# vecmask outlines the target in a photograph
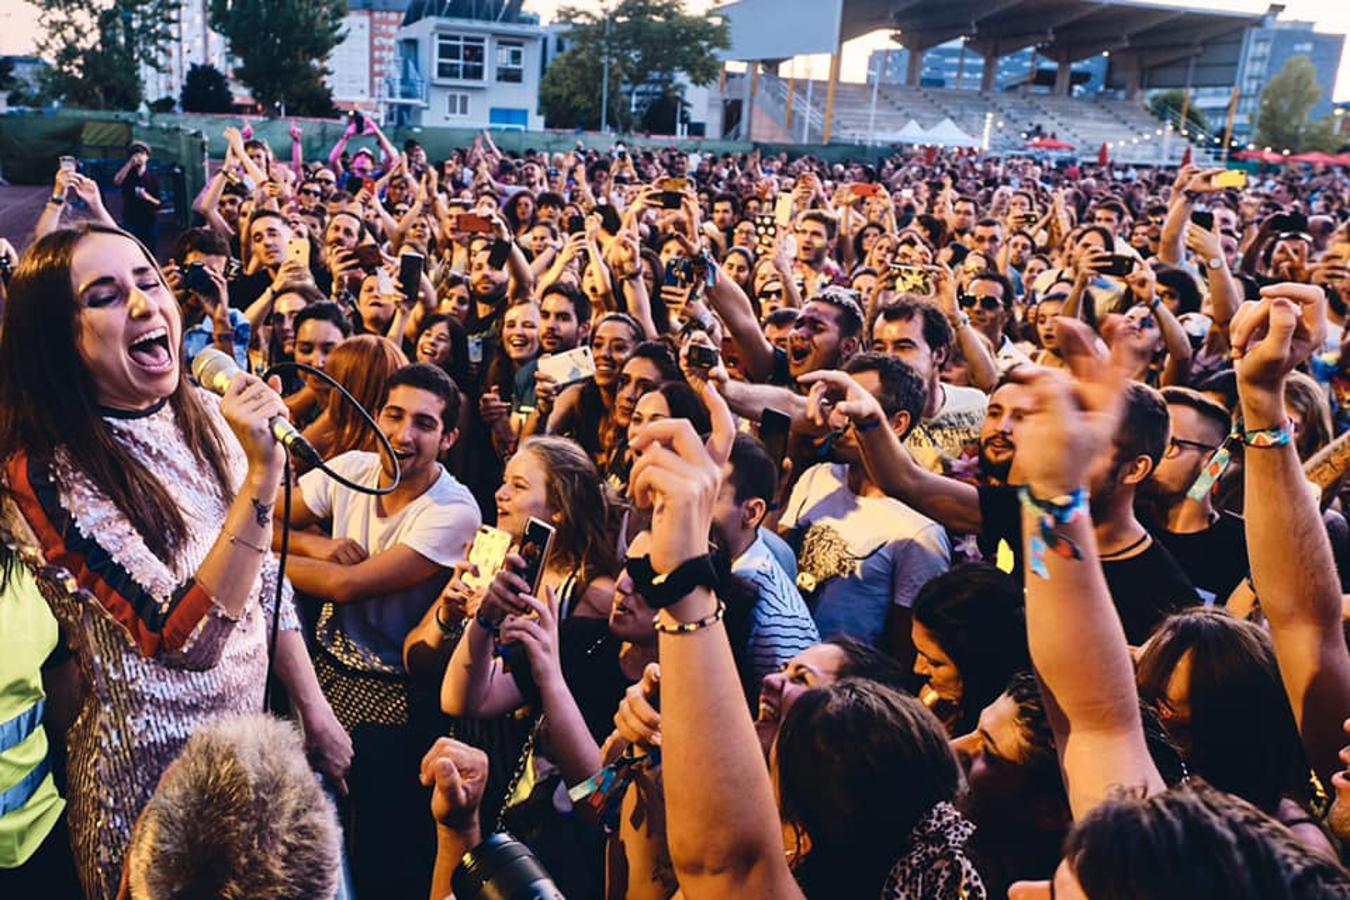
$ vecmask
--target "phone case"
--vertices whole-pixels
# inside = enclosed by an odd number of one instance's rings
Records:
[[[468,561],[476,566],[479,573],[476,577],[470,572],[465,572],[462,580],[469,587],[476,590],[483,588],[491,581],[502,566],[513,539],[510,533],[493,527],[484,525],[479,528],[468,556]]]
[[[520,542],[519,555],[526,560],[526,569],[521,574],[522,579],[530,586],[532,594],[538,599],[541,578],[547,562],[556,530],[550,525],[538,519],[530,517]]]
[[[565,352],[541,357],[538,363],[538,371],[552,377],[559,388],[595,377],[596,369],[591,350],[586,346],[581,346]]]

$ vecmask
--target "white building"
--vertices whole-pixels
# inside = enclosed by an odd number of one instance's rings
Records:
[[[534,16],[518,13],[519,2],[495,0],[413,0],[398,34],[399,72],[391,81],[386,102],[402,108],[398,118],[403,124],[441,127],[543,129],[538,100],[545,32]]]
[[[383,102],[387,92],[389,78],[398,76],[397,41],[398,33],[409,0],[348,0],[348,12],[343,21],[345,38],[330,54],[327,63],[330,73],[327,79],[336,106],[340,109],[359,109],[366,112],[376,112]]]
[[[228,74],[227,56],[228,44],[224,37],[209,28],[209,14],[210,0],[182,0],[175,32],[162,57],[160,70],[142,64],[140,73],[145,101],[150,102],[166,97],[179,99],[185,78],[192,65],[208,64]]]

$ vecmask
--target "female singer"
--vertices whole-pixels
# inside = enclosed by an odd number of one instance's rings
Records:
[[[221,401],[188,383],[180,364],[181,322],[177,303],[150,253],[131,236],[111,227],[89,225],[48,234],[27,251],[14,272],[0,336],[0,448],[6,521],[53,566],[66,570],[80,587],[51,600],[81,672],[84,690],[79,717],[69,732],[69,827],[77,868],[87,896],[99,900],[116,896],[130,830],[164,770],[199,723],[222,714],[262,709],[267,661],[267,618],[278,572],[271,552],[272,507],[285,462],[267,424],[286,409],[276,389],[247,374],[237,375]],[[321,768],[339,779],[350,759],[350,743],[318,690],[288,595],[283,606],[276,669],[290,692]],[[224,280],[212,273],[223,296]]]

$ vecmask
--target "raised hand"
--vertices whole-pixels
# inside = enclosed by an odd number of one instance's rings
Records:
[[[655,705],[659,694],[660,668],[659,662],[648,663],[639,682],[628,687],[615,715],[614,720],[618,735],[629,744],[647,750],[660,746],[662,738],[660,728],[661,717]]]
[[[722,467],[729,458],[735,433],[733,420],[725,402],[714,386],[705,381],[702,391],[704,402],[712,416],[712,433],[705,446],[686,419],[670,419],[653,422],[644,427],[631,444],[636,460],[630,475],[630,493],[639,507],[652,509],[650,564],[657,573],[669,572],[687,560],[707,554],[713,506],[720,488]]]
[[[419,777],[422,784],[433,788],[431,803],[432,816],[438,825],[457,831],[462,831],[477,827],[478,812],[486,785],[489,768],[487,756],[483,751],[447,737],[438,739],[421,761]]]
[[[557,601],[552,588],[545,587],[545,602],[527,594],[521,594],[518,599],[528,607],[529,612],[524,615],[507,615],[502,621],[499,634],[502,644],[518,643],[524,648],[537,683],[542,687],[549,684],[557,685],[562,682],[563,676],[560,657],[557,616]]]
[[[1324,342],[1326,334],[1326,298],[1323,288],[1295,283],[1281,283],[1261,288],[1261,301],[1249,301],[1241,306],[1230,327],[1230,337],[1239,390],[1245,405],[1258,394],[1282,396],[1283,383],[1289,372],[1306,359]]]

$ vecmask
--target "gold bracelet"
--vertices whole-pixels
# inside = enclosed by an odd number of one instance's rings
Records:
[[[668,625],[662,622],[661,615],[666,614],[663,610],[654,621],[654,628],[658,633],[671,634],[689,634],[711,626],[723,620],[726,610],[726,604],[719,599],[716,610],[707,616],[693,622]]]
[[[266,554],[270,553],[270,548],[263,547],[249,542],[232,533],[227,533],[231,544],[236,544],[247,548],[261,554]]]

